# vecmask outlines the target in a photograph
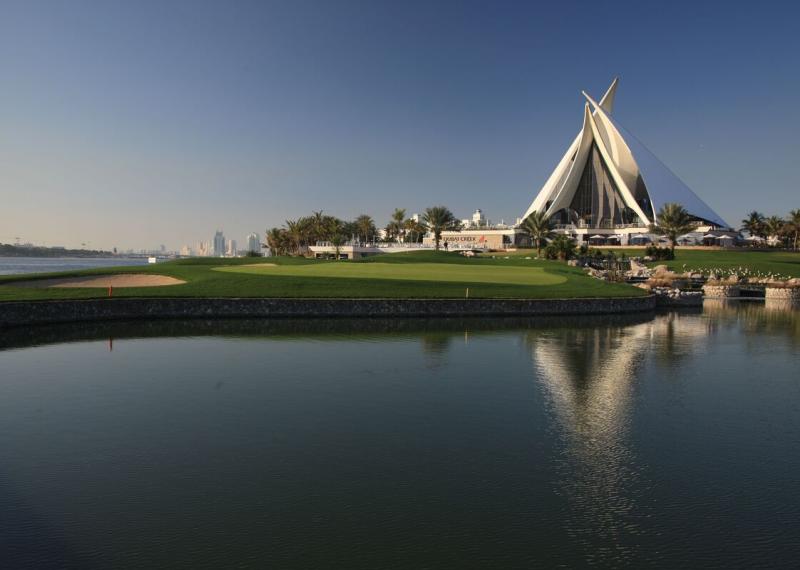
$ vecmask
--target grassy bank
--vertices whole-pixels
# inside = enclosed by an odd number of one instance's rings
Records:
[[[184,285],[114,289],[114,297],[235,297],[312,298],[464,298],[468,288],[470,298],[588,298],[638,296],[645,292],[626,285],[605,283],[588,277],[580,270],[558,262],[541,260],[526,260],[523,256],[471,259],[452,253],[426,251],[407,254],[392,254],[357,262],[308,260],[303,258],[260,258],[238,259],[196,258],[142,267],[116,267],[61,273],[0,277],[0,301],[95,298],[107,296],[107,290],[81,288],[71,289],[14,287],[15,283],[35,278],[134,273],[149,273],[169,276],[186,281]]]

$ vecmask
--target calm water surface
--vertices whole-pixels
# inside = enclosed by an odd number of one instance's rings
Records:
[[[363,568],[504,567],[796,567],[800,542],[800,312],[779,305],[707,303],[703,313],[668,313],[650,317],[538,320],[168,322],[47,327],[0,332],[0,553],[5,567]]]
[[[133,258],[58,258],[36,257],[0,257],[0,275],[8,275],[32,273],[64,271],[103,267],[124,266],[147,265],[147,259]]]

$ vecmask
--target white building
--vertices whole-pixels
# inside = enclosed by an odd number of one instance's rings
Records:
[[[611,117],[618,80],[616,78],[598,104],[584,92],[585,102],[582,128],[524,215],[523,219],[535,212],[544,212],[559,229],[583,241],[594,235],[614,237],[627,244],[630,235],[642,233],[650,224],[655,222],[658,211],[665,203],[679,203],[698,221],[698,226],[728,228],[728,224],[634,137]]]
[[[201,241],[197,243],[196,250],[196,255],[202,257],[206,257],[211,256],[212,253],[211,242],[207,241]]]
[[[252,233],[247,236],[247,251],[251,253],[261,253],[261,242],[258,233]]]
[[[231,240],[227,242],[227,246],[226,255],[230,257],[236,257],[238,253],[237,246],[237,241],[232,239],[233,240]]]

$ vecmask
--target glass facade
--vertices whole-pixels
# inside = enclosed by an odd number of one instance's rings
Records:
[[[638,223],[638,216],[625,203],[597,147],[593,144],[575,193],[569,207],[558,212],[554,217],[557,223],[571,223],[581,226],[604,228],[612,228],[617,225]],[[643,209],[647,212],[649,207],[646,190],[642,182],[641,188],[636,187],[639,195],[635,197],[641,205],[647,201],[648,207]]]

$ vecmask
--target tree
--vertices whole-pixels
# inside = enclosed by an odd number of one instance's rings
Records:
[[[310,228],[313,234],[312,241],[317,242],[315,241],[325,240],[327,237],[329,221],[330,216],[325,216],[322,210],[313,212],[310,218]]]
[[[784,227],[786,224],[783,219],[777,216],[771,216],[764,221],[764,232],[768,238],[773,238],[780,241],[784,234]]]
[[[650,226],[650,231],[656,234],[665,236],[670,240],[671,251],[673,255],[678,237],[693,230],[697,227],[697,222],[693,219],[682,205],[675,203],[665,203],[659,211],[656,218],[656,223]]]
[[[266,231],[266,240],[272,254],[278,256],[287,255],[290,249],[291,240],[288,235],[286,229],[277,228],[273,228]]]
[[[362,241],[366,243],[372,241],[376,235],[377,231],[374,221],[369,215],[363,214],[358,216],[354,222],[357,228],[359,240],[363,239]]]
[[[423,216],[423,220],[428,231],[432,232],[434,236],[435,248],[438,252],[440,245],[442,231],[460,231],[462,225],[455,217],[449,209],[443,206],[428,207]]]
[[[396,208],[392,214],[390,222],[386,225],[387,240],[392,241],[402,241],[405,236],[405,230],[404,225],[406,209]]]
[[[291,244],[291,251],[296,253],[300,251],[300,249],[304,243],[304,231],[300,220],[286,220],[285,225],[285,231]]]
[[[537,256],[541,254],[541,249],[547,239],[551,238],[553,234],[550,226],[549,219],[544,212],[535,211],[523,221],[520,227],[530,238],[532,244],[536,243]]]
[[[552,259],[556,258],[564,261],[574,257],[576,250],[576,244],[570,237],[564,234],[559,234],[549,243],[545,249],[546,257]]]
[[[420,243],[423,239],[424,235],[427,231],[425,226],[421,223],[413,218],[408,218],[403,225],[403,229],[405,237],[404,240],[407,243]]]
[[[793,236],[793,249],[798,250],[798,240],[800,237],[800,209],[795,209],[790,211],[786,226],[787,232]]]
[[[338,262],[340,255],[341,246],[346,242],[346,237],[344,233],[345,225],[341,220],[335,218],[329,222],[326,229],[328,230],[331,243],[334,247],[335,253],[335,258]]]
[[[742,220],[741,229],[747,231],[752,236],[756,236],[766,238],[765,231],[765,222],[764,215],[756,211],[751,211],[748,215],[748,217]]]

